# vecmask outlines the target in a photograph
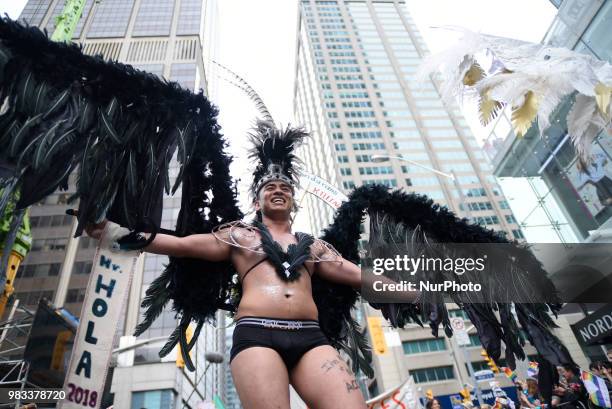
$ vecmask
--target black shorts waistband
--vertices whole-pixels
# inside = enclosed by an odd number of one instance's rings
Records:
[[[242,317],[236,321],[236,326],[243,325],[255,326],[265,328],[270,328],[288,330],[295,330],[311,328],[319,328],[319,323],[315,320],[291,320],[261,317]]]

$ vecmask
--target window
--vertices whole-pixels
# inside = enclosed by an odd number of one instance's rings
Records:
[[[443,338],[435,338],[433,339],[429,339],[408,341],[404,341],[402,344],[405,354],[410,354],[439,351],[447,350],[445,342]]]
[[[364,180],[363,183],[364,185],[377,184],[381,184],[391,188],[397,187],[397,181],[394,179],[370,179],[368,180]]]
[[[348,101],[346,102],[342,102],[342,107],[345,108],[355,108],[368,107],[372,107],[371,102],[367,101]]]
[[[171,389],[166,389],[162,390],[158,390],[139,392],[132,392],[132,400],[131,407],[134,408],[161,409],[174,407],[173,406],[174,395]]]
[[[416,383],[420,383],[437,381],[441,381],[450,379],[454,379],[454,372],[452,366],[442,366],[442,367],[415,369],[411,370],[410,373],[414,378]]]
[[[348,121],[346,125],[350,128],[370,128],[374,127],[375,128],[379,126],[378,121]]]
[[[469,197],[487,197],[486,192],[484,188],[473,188],[466,191],[466,195]]]
[[[515,238],[518,239],[523,239],[525,238],[521,230],[512,230],[512,232]]]
[[[419,140],[408,140],[406,141],[402,141],[394,142],[393,144],[395,149],[402,150],[421,150],[425,149],[425,147],[423,143]]]
[[[462,148],[463,146],[461,142],[457,140],[432,140],[432,144],[434,148]]]
[[[416,123],[412,120],[394,120],[392,121],[386,121],[387,126],[390,127],[416,127]]]
[[[469,319],[466,312],[464,310],[458,309],[454,309],[448,311],[450,317],[458,317],[467,320]]]
[[[471,203],[468,203],[468,209],[474,211],[476,211],[493,210],[491,202],[475,202]]]
[[[342,181],[344,189],[351,189],[355,187],[355,185],[353,181]]]
[[[498,217],[493,215],[494,216],[483,216],[475,217],[474,220],[477,223],[481,225],[492,225],[499,224],[499,220]]]
[[[73,272],[73,274],[81,274],[85,275],[90,273],[92,266],[92,262],[80,261],[74,263]]]
[[[344,112],[345,117],[348,118],[371,118],[375,117],[375,115],[374,111],[347,111],[349,112]]]
[[[356,150],[382,150],[386,149],[384,143],[360,143],[356,144],[353,144],[353,149]]]
[[[370,175],[389,174],[393,174],[393,170],[391,166],[378,166],[374,167],[360,167],[359,170],[359,174],[362,175]]]
[[[349,161],[349,160],[348,156],[344,155],[340,155],[342,156],[338,156],[337,159],[338,163],[348,163]]]
[[[479,336],[476,334],[469,334],[469,338],[470,342],[467,346],[471,347],[482,346]]]
[[[506,218],[507,223],[514,223],[518,224],[517,220],[515,219],[514,215],[505,215],[505,220]]]
[[[346,145],[342,143],[337,143],[339,144],[335,144],[335,150],[338,151],[346,151]]]
[[[472,361],[472,367],[475,372],[477,371],[484,370],[490,370],[490,368],[486,361],[475,361],[477,362]],[[495,363],[501,366],[507,366],[506,360],[500,357],[499,362]],[[468,370],[469,372],[468,367],[466,362],[466,370]]]
[[[340,168],[340,171],[341,175],[346,176],[350,176],[352,173],[350,168]]]
[[[373,139],[382,138],[382,132],[378,131],[363,131],[361,132],[350,132],[350,135],[349,133],[351,139]]]
[[[465,160],[469,160],[469,159],[467,155],[464,151],[450,151],[446,152],[438,152],[436,153],[439,159],[446,160],[451,160],[455,159],[457,160],[461,159]]]

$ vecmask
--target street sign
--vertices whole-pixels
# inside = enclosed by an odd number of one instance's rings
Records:
[[[463,409],[462,399],[460,395],[450,395],[449,397],[451,402],[452,408],[455,409]]]
[[[470,345],[470,340],[469,335],[466,330],[465,325],[463,318],[457,317],[451,317],[450,320],[451,327],[458,345],[461,346]]]
[[[489,370],[482,370],[474,372],[474,375],[477,381],[483,381],[490,380],[495,378],[493,371]]]

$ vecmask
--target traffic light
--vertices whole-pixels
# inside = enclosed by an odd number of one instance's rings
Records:
[[[489,367],[493,372],[493,373],[498,374],[500,371],[493,359],[489,357],[487,351],[484,349],[482,349],[480,354],[482,356]]]
[[[428,389],[425,395],[427,400],[430,401],[434,399],[434,397],[432,389]]]
[[[470,391],[468,387],[464,387],[464,389],[460,390],[459,393],[461,396],[463,400],[463,403],[472,403],[472,400]]]
[[[64,357],[67,347],[68,343],[74,335],[71,330],[63,330],[57,334],[52,354],[50,369],[58,371],[62,371],[64,363]]]

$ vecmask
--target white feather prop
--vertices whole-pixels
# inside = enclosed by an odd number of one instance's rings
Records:
[[[612,82],[612,65],[587,55],[563,48],[557,48],[505,38],[485,35],[462,29],[463,37],[456,45],[443,52],[429,56],[422,63],[417,73],[417,78],[422,78],[436,71],[441,74],[443,99],[449,100],[466,95],[479,95],[482,121],[487,122],[495,118],[502,109],[490,110],[493,104],[512,106],[513,125],[517,135],[522,136],[537,117],[541,135],[550,125],[550,116],[564,99],[576,93],[575,105],[567,117],[568,130],[580,157],[585,161],[590,151],[590,146],[600,131],[610,127]],[[485,55],[493,59],[484,70],[480,68]]]

